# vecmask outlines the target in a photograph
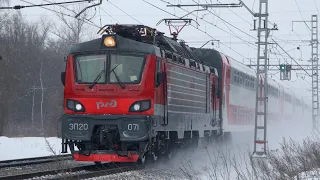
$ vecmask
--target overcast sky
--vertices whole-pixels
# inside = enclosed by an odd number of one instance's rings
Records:
[[[253,16],[243,7],[238,8],[220,8],[210,9],[211,13],[207,11],[193,12],[195,16],[191,15],[187,16],[194,19],[200,24],[199,29],[206,32],[206,34],[191,26],[185,27],[177,38],[185,40],[191,46],[200,47],[207,41],[213,38],[220,40],[220,43],[215,42],[214,47],[209,43],[204,47],[211,48],[215,48],[241,62],[249,64],[250,60],[256,64],[257,49],[255,45],[257,35],[257,31],[251,31],[253,28]],[[310,64],[309,60],[311,56],[311,47],[309,46],[311,37],[311,33],[304,23],[294,23],[292,32],[292,21],[311,20],[311,15],[315,14],[319,14],[320,0],[269,0],[269,21],[278,25],[279,31],[272,31],[269,40],[273,38],[294,58],[301,64]],[[103,4],[90,10],[90,16],[95,24],[99,26],[106,24],[120,23],[127,24],[143,24],[154,27],[168,35],[169,31],[168,27],[163,23],[156,27],[157,22],[163,18],[173,18],[173,16],[154,7],[141,0],[103,0]],[[284,82],[298,91],[300,97],[311,97],[311,92],[305,89],[311,89],[311,78],[303,71],[296,71],[292,73],[292,78],[291,82]],[[191,0],[145,0],[157,7],[174,14],[180,17],[193,10],[198,9],[198,7],[186,7],[184,11],[178,8],[166,7],[168,1],[173,4],[196,4]],[[54,12],[38,7],[33,8],[27,8],[20,10],[27,20],[33,21],[43,17],[48,21],[56,22],[56,18]],[[270,56],[270,64],[277,64],[287,62],[296,65],[281,49],[269,46],[273,53]],[[244,0],[244,3],[253,11],[258,12],[259,0]],[[238,3],[238,0],[194,0],[200,3]],[[11,0],[11,5],[29,5],[20,0]],[[26,0],[29,2],[37,4],[46,3],[45,0]],[[273,78],[279,78],[279,71],[269,71],[269,74],[275,74]],[[93,26],[89,26],[93,35],[99,30]],[[50,6],[46,8],[58,10],[62,7],[56,6]],[[48,0],[51,2],[63,2],[67,0]],[[65,10],[66,14],[74,15],[72,12]],[[65,7],[74,8],[74,5],[64,5]],[[301,51],[296,50],[299,45]],[[84,8],[87,3],[82,3]],[[307,23],[310,28],[310,22]],[[217,14],[219,17],[212,15]],[[310,75],[312,71],[308,71]]]

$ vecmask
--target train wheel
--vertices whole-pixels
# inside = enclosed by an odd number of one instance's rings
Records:
[[[156,153],[152,152],[154,153],[149,154],[148,159],[147,157],[148,161],[148,162],[153,163],[157,162],[158,158],[158,155],[157,157]]]
[[[147,152],[146,159],[146,160],[148,164],[151,163],[156,163],[159,158],[158,154],[159,155],[157,152],[157,149],[155,148],[153,148],[153,151],[151,151]]]
[[[176,148],[174,143],[167,144],[170,146],[168,146],[166,151],[164,155],[166,156],[164,157],[168,160],[171,160],[173,157],[175,153],[176,149],[174,148]]]
[[[144,154],[142,155],[138,158],[137,163],[140,165],[144,165],[146,161],[146,155]]]
[[[170,152],[166,153],[166,158],[169,160],[173,159],[172,158],[173,152],[172,151],[168,151]]]

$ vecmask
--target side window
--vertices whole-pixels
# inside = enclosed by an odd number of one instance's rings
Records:
[[[160,83],[158,83],[160,79],[158,79],[159,77],[159,75],[157,74],[161,73],[161,63],[160,65],[161,61],[161,60],[157,58],[156,63],[155,78],[155,86],[158,87],[159,87]]]

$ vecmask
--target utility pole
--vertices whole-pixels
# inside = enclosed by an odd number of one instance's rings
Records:
[[[311,17],[311,21],[293,21],[292,24],[292,31],[293,29],[293,23],[296,22],[302,22],[306,24],[307,26],[306,22],[311,22],[311,28],[308,26],[311,32],[311,60],[310,58],[311,64],[311,68],[312,72],[310,76],[311,76],[312,80],[312,90],[311,88],[312,96],[312,116],[313,130],[318,130],[318,126],[319,106],[319,93],[318,78],[319,80],[318,71],[319,71],[318,62],[319,58],[318,57],[318,44],[319,46],[318,37],[318,16],[316,15],[312,15]]]
[[[253,156],[266,156],[267,130],[267,124],[268,88],[267,84],[268,84],[267,80],[268,70],[267,66],[268,38],[270,30],[268,28],[268,0],[260,0],[259,5],[259,12],[258,17],[259,19],[259,23],[257,31],[258,41],[257,65],[256,78],[256,93],[255,116],[254,140],[254,145]],[[262,149],[257,151],[257,145],[262,145]],[[260,80],[261,77],[264,80]]]
[[[311,37],[312,35],[311,42],[311,46],[312,50],[311,52],[312,72],[312,116],[313,126],[313,130],[318,130],[318,120],[319,100],[318,91],[319,93],[318,82],[318,43],[319,45],[318,38],[318,19],[317,15],[312,15],[311,22]]]
[[[268,39],[270,30],[278,30],[276,23],[272,29],[268,29],[268,0],[259,0],[259,13],[255,13],[250,10],[242,1],[240,1],[247,10],[255,17],[259,18],[258,23],[259,21],[258,29],[256,29],[256,20],[254,20],[254,30],[257,30],[258,42],[257,41],[258,46],[257,61],[256,80],[255,84],[256,90],[255,119],[254,134],[254,144],[253,157],[266,157],[267,153],[266,148],[267,150],[267,133],[268,95],[268,83],[267,79],[268,75],[268,43]],[[258,150],[258,145],[262,145],[261,149]]]

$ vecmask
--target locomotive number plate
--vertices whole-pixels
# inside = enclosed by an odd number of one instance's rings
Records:
[[[130,131],[139,131],[140,129],[140,125],[138,124],[131,123],[127,124],[127,130]]]
[[[88,123],[84,123],[72,122],[73,123],[69,123],[68,129],[71,131],[88,131],[89,129],[89,125]]]

